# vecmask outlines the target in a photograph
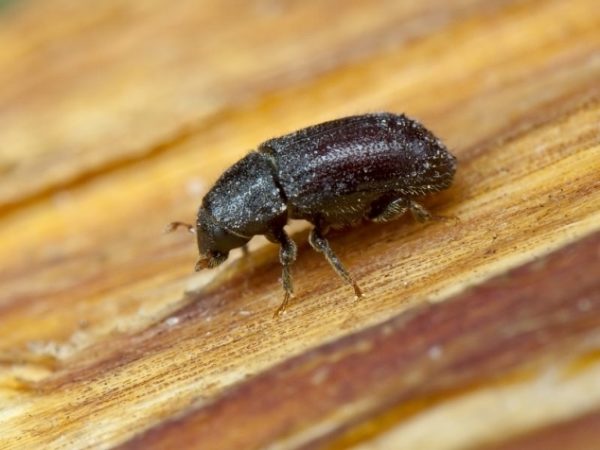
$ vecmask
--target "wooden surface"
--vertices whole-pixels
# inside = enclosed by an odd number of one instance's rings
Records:
[[[0,446],[6,448],[233,448],[353,448],[368,449],[549,448],[549,441],[587,450],[589,442],[599,441],[600,377],[600,14],[595,1],[445,1],[401,2],[337,1],[172,2],[47,0],[41,3],[23,0],[4,7],[0,15]],[[326,119],[362,112],[383,110],[403,112],[422,121],[445,141],[460,162],[454,188],[425,202],[439,214],[457,215],[460,221],[419,225],[408,219],[336,232],[330,241],[366,293],[359,302],[306,242],[307,224],[291,226],[300,251],[294,268],[296,294],[285,317],[271,318],[282,297],[276,247],[256,238],[246,259],[237,251],[226,266],[194,275],[195,243],[187,234],[161,234],[170,220],[192,221],[203,194],[225,168],[265,139]]]
[[[419,414],[432,415],[436,405],[443,409],[450,402],[455,426],[470,423],[472,413],[462,405],[475,397],[491,397],[480,404],[487,407],[486,420],[513,423],[512,429],[526,429],[540,420],[523,407],[527,402],[550,409],[562,400],[561,387],[577,388],[597,384],[600,370],[580,370],[594,350],[586,341],[597,336],[600,325],[600,295],[598,288],[600,232],[591,237],[515,270],[507,275],[495,278],[469,292],[440,303],[416,306],[409,312],[376,326],[305,353],[240,385],[210,405],[154,429],[123,448],[142,449],[149,447],[171,449],[183,443],[189,448],[261,448],[283,436],[287,430],[296,430],[278,444],[291,447],[314,447],[323,444],[337,448],[372,440],[357,447],[399,448],[422,448],[422,442],[411,440],[411,419]],[[436,434],[425,441],[428,448],[470,443],[459,433],[436,426]],[[579,398],[577,407],[591,407],[600,400],[600,395],[592,390],[586,399]],[[508,418],[502,401],[510,397],[521,406]],[[532,391],[530,384],[535,375],[548,377],[544,380]],[[566,410],[547,412],[547,417],[562,418]],[[390,422],[406,422],[398,429],[389,430]]]

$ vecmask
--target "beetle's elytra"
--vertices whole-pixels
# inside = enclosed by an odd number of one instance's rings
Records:
[[[353,287],[356,295],[361,296],[361,290],[331,248],[325,236],[330,228],[354,224],[363,219],[379,222],[393,220],[410,210],[419,221],[433,217],[414,198],[445,189],[451,185],[456,168],[456,159],[436,137],[420,123],[405,116],[388,113],[374,113],[343,118],[308,127],[284,136],[268,140],[226,170],[202,200],[195,226],[173,221],[169,229],[174,229],[181,225],[196,233],[200,257],[195,270],[217,266],[227,259],[230,250],[244,246],[255,235],[264,235],[272,242],[280,244],[280,260],[283,267],[282,283],[285,297],[276,314],[283,312],[293,291],[290,268],[296,257],[296,246],[283,229],[289,219],[305,219],[314,225],[309,237],[310,246],[323,254],[336,272]]]

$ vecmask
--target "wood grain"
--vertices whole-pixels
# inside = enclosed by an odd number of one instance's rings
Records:
[[[92,6],[72,0],[48,0],[42,3],[16,2],[2,11],[0,22],[0,448],[108,448],[164,442],[186,449],[203,436],[203,449],[218,441],[222,448],[348,448],[401,448],[477,448],[493,445],[532,448],[553,432],[565,434],[600,407],[600,339],[598,323],[600,196],[600,17],[594,1],[441,1],[407,2],[327,1],[179,2],[105,1]],[[192,221],[200,199],[220,173],[261,141],[315,122],[354,113],[380,110],[403,112],[422,121],[443,139],[460,161],[454,188],[426,202],[436,213],[457,216],[461,221],[420,225],[406,219],[382,225],[368,224],[332,235],[332,244],[367,294],[358,302],[306,242],[307,224],[291,226],[300,253],[294,271],[297,292],[285,317],[271,318],[282,297],[276,247],[256,238],[246,259],[239,252],[221,269],[193,274],[194,240],[184,234],[161,235],[170,220]]]
[[[598,439],[597,430],[600,423],[600,414],[597,410],[592,412],[557,425],[547,427],[535,431],[506,443],[491,447],[492,450],[509,450],[513,449],[528,450],[542,449],[549,450],[555,450],[569,448],[575,448],[581,450],[592,450],[597,447]]]
[[[212,449],[263,448],[269,444],[294,448],[344,448],[378,434],[381,448],[439,448],[449,441],[441,429],[423,443],[409,441],[396,430],[386,430],[392,423],[402,422],[440,404],[461,401],[484,390],[518,389],[519,385],[535,383],[549,395],[557,384],[578,385],[581,363],[598,356],[586,342],[598,337],[600,326],[600,233],[487,282],[471,291],[437,304],[419,306],[379,325],[312,350],[277,366],[232,390],[212,403],[155,429],[124,447],[130,449],[187,447]],[[594,405],[600,400],[600,392],[584,392],[588,399],[578,407]],[[536,409],[552,405],[556,399],[541,401],[539,393],[529,393],[530,399],[537,398]],[[535,424],[541,419],[524,416],[520,427]],[[551,406],[543,416],[543,420],[555,419]],[[546,378],[546,371],[562,369],[560,374]],[[504,423],[514,422],[514,418],[505,417]],[[501,419],[495,426],[505,428]],[[495,437],[494,430],[487,430],[488,435]],[[599,438],[600,430],[592,435]]]

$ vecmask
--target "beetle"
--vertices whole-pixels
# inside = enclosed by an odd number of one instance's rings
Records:
[[[264,235],[269,241],[280,244],[279,258],[282,265],[283,300],[274,315],[283,313],[294,292],[290,265],[296,260],[297,246],[283,229],[289,219],[305,219],[314,225],[309,236],[309,243],[318,252],[322,253],[338,275],[352,286],[357,297],[363,295],[358,285],[331,248],[326,236],[330,229],[353,225],[365,219],[375,222],[391,221],[410,211],[417,220],[424,221],[435,217],[414,199],[448,188],[453,180],[457,162],[441,141],[420,123],[404,115],[382,112],[345,117],[305,128],[264,142],[225,171],[203,198],[195,226],[173,221],[167,229],[173,230],[181,226],[196,234],[200,258],[196,265],[196,271],[217,266],[227,260],[230,250],[245,246],[254,235]]]

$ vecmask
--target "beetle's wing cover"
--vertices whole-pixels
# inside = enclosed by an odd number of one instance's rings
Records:
[[[384,193],[394,191],[408,195],[426,192],[426,185],[431,187],[433,174],[430,169],[435,158],[447,158],[447,152],[441,143],[419,123],[404,116],[387,113],[378,113],[344,118],[309,127],[279,138],[272,139],[262,144],[258,150],[274,156],[278,172],[278,177],[290,205],[307,214],[320,212],[325,208],[364,209],[376,198]]]

